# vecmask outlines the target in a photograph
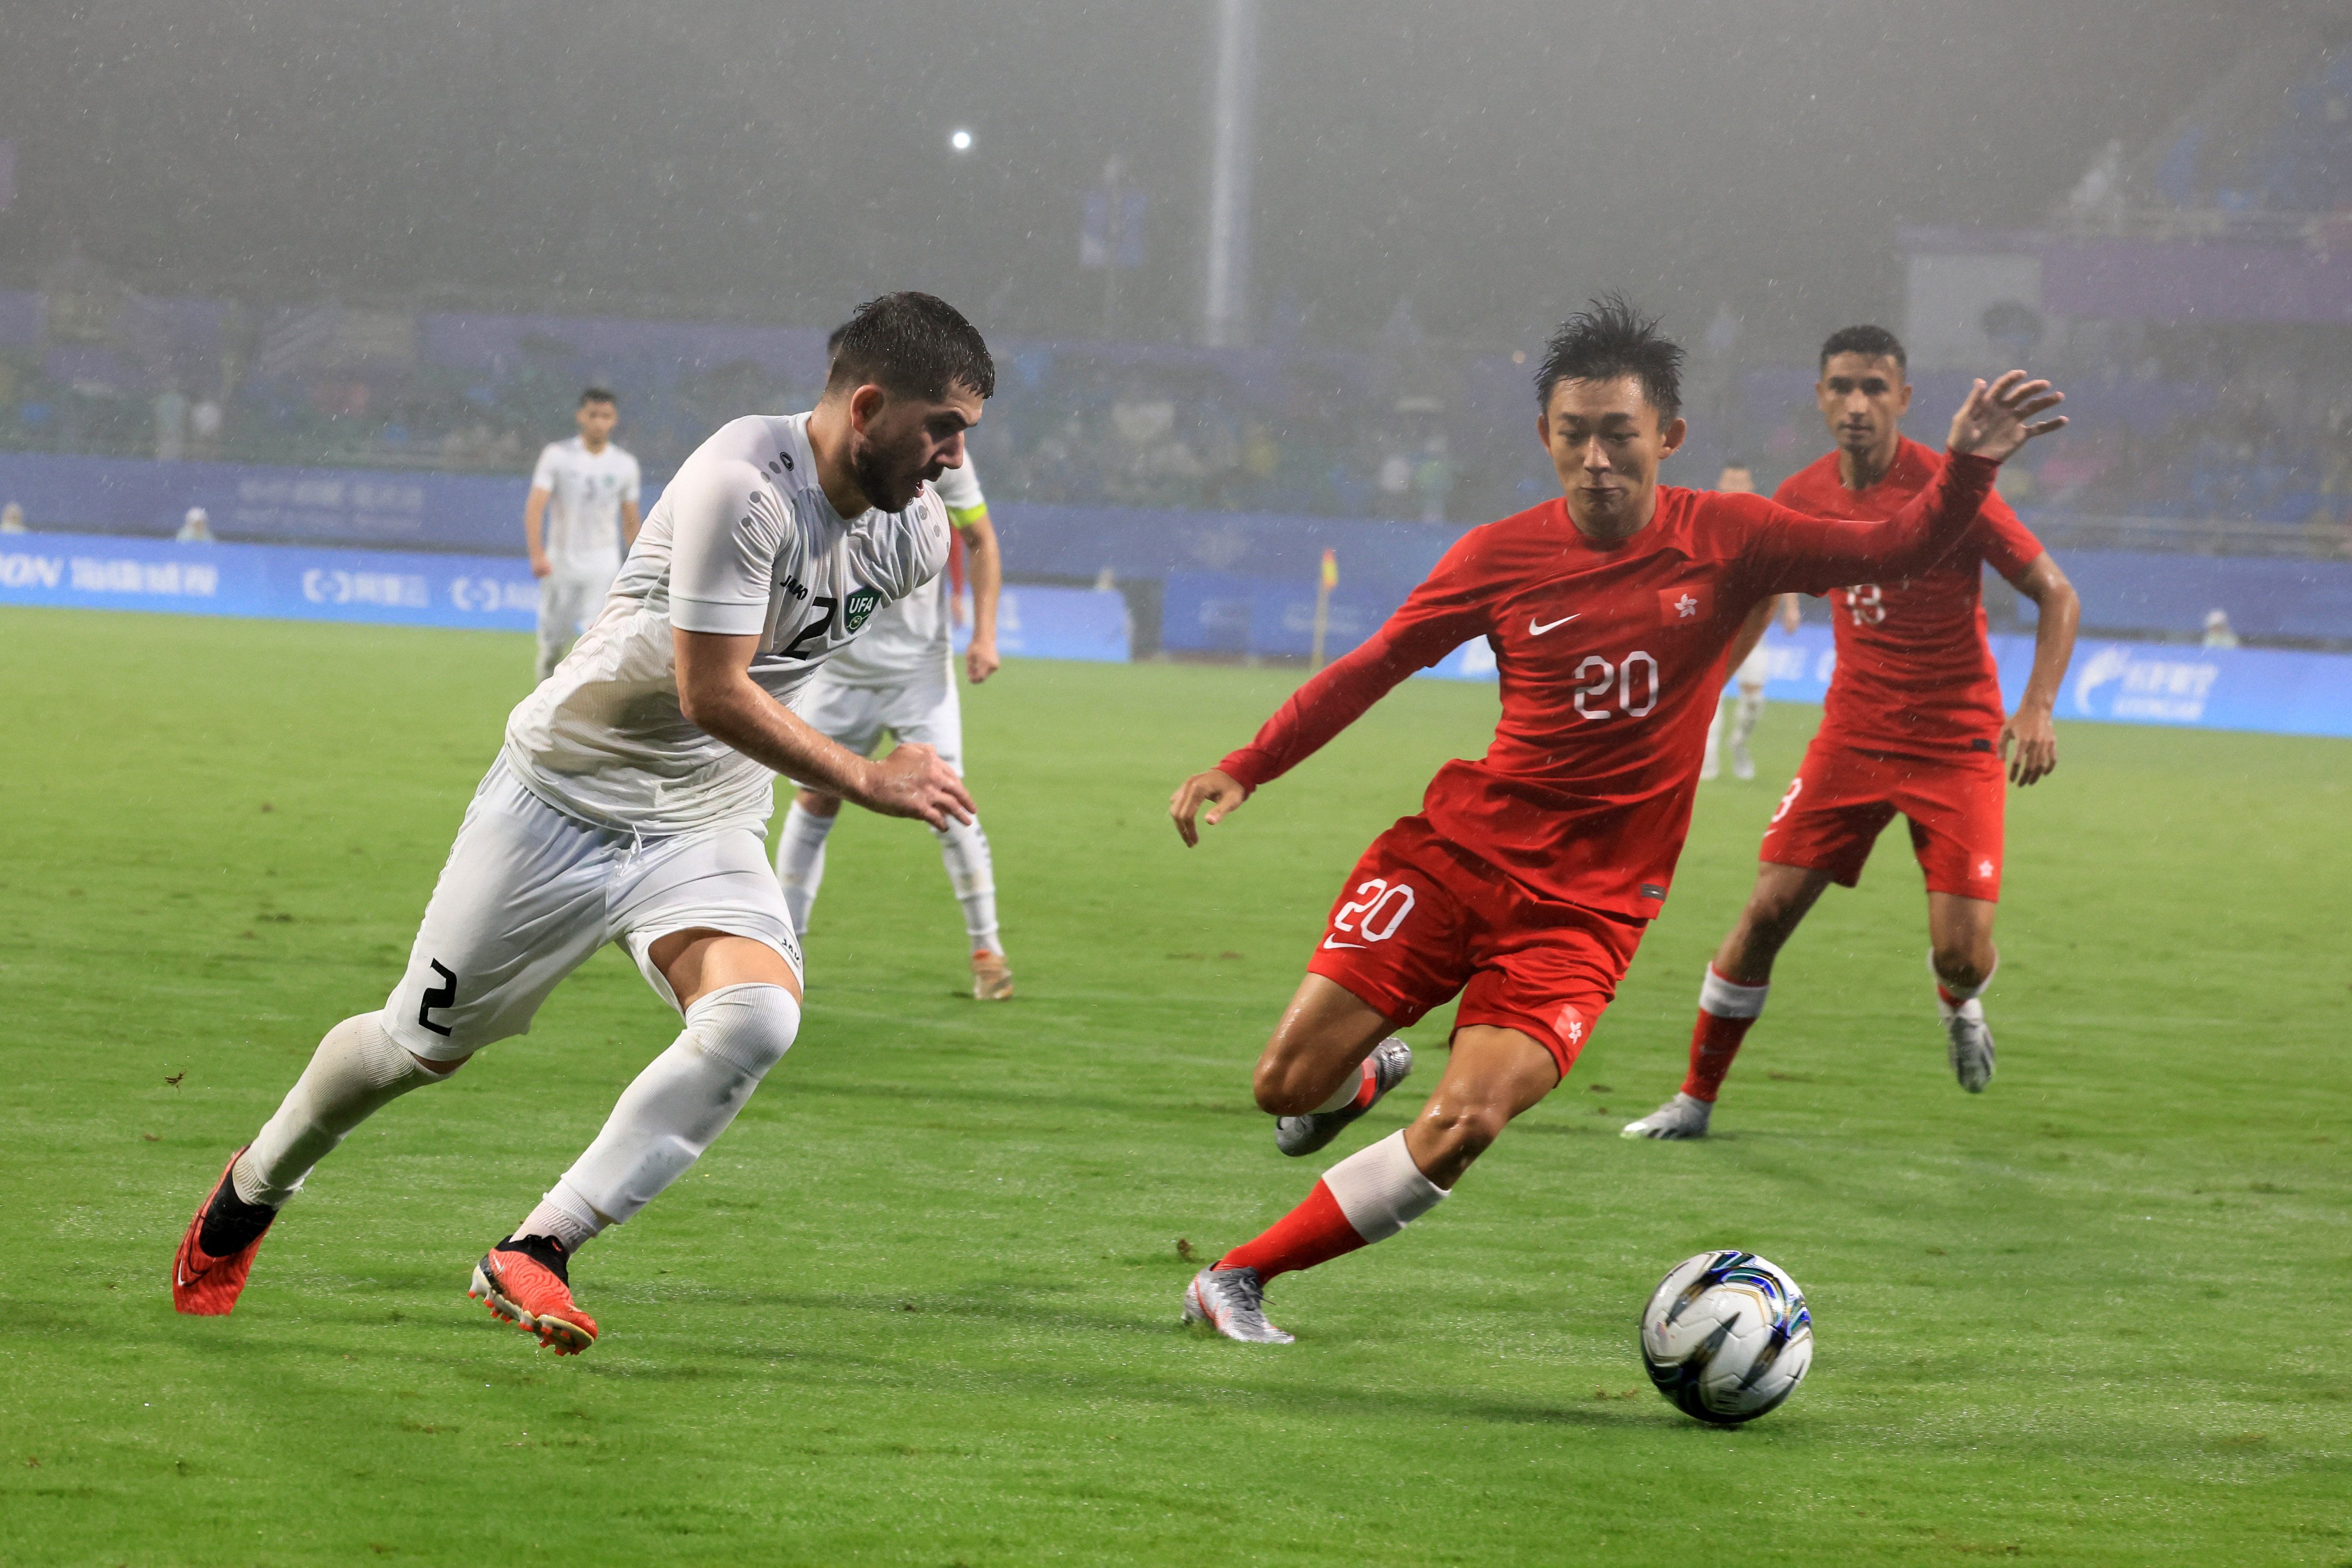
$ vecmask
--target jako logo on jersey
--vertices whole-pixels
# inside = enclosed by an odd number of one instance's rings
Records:
[[[1711,607],[1707,589],[1702,584],[1660,590],[1657,595],[1662,624],[1688,626],[1705,623],[1711,616]]]
[[[849,593],[844,602],[843,610],[845,626],[849,633],[858,631],[882,602],[882,595],[877,590],[859,588]]]

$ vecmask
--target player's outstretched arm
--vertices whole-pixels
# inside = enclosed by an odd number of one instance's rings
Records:
[[[1206,823],[1213,827],[1245,802],[1249,792],[1243,784],[1220,769],[1213,769],[1188,777],[1171,797],[1169,813],[1186,847],[1197,847],[1199,838],[1195,817],[1204,814]]]
[[[1953,453],[1980,457],[1996,463],[2006,461],[2031,440],[2064,427],[2066,417],[2036,418],[2064,400],[2047,380],[2028,380],[2025,371],[2011,370],[1989,385],[1979,378],[1952,421],[1948,445]]]
[[[1256,787],[1282,775],[1314,753],[1417,669],[1433,665],[1468,639],[1491,632],[1490,604],[1496,595],[1495,574],[1481,542],[1489,531],[1475,530],[1456,542],[1425,580],[1371,637],[1309,679],[1265,721],[1251,742],[1225,757],[1218,766],[1187,779],[1171,798],[1170,815],[1187,847],[1198,845],[1196,817],[1206,805],[1206,822],[1214,826],[1239,806]]]
[[[738,752],[798,783],[842,797],[879,814],[920,819],[935,828],[971,821],[976,808],[959,778],[927,745],[900,745],[880,763],[859,756],[818,732],[751,680],[748,672],[760,639],[755,636],[730,636],[674,629],[679,704],[688,721]]]
[[[1949,439],[1950,457],[1934,480],[1884,522],[1868,523],[1814,518],[1775,505],[1755,517],[1744,548],[1755,586],[1766,592],[1790,591],[1819,594],[1843,584],[1921,572],[1947,555],[1977,520],[1999,465],[2032,439],[2063,427],[2064,417],[2040,417],[2063,400],[2046,381],[2029,380],[2022,371],[2011,371],[1990,384],[1978,380],[1953,421]]]

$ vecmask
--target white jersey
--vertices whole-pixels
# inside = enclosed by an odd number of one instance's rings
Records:
[[[720,428],[684,462],[653,510],[600,616],[551,677],[511,712],[505,749],[520,782],[544,800],[592,823],[656,835],[732,824],[761,827],[772,812],[772,773],[691,723],[681,711],[676,679],[672,629],[759,637],[750,676],[780,702],[787,700],[886,606],[926,588],[944,567],[950,537],[946,508],[928,485],[904,511],[841,519],[821,490],[803,415],[737,418]]]
[[[545,446],[531,478],[531,488],[551,493],[543,521],[544,549],[558,574],[584,574],[613,572],[624,553],[619,513],[623,503],[637,503],[641,493],[641,473],[635,458],[610,441],[600,453],[590,454],[580,437]]]
[[[833,660],[826,671],[827,679],[837,684],[870,687],[893,687],[945,667],[951,655],[951,625],[947,578],[944,574],[930,586],[877,612],[858,643]],[[985,507],[985,500],[969,457],[961,467],[946,470],[935,486],[950,513],[965,513]]]

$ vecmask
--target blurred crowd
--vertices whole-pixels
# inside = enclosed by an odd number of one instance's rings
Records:
[[[157,301],[86,284],[45,294],[0,294],[0,449],[293,465],[525,472],[543,442],[566,431],[579,388],[591,381],[620,389],[623,439],[657,480],[729,416],[808,406],[824,368],[822,330],[310,308],[258,311],[219,301]],[[1558,493],[1545,457],[1532,438],[1528,358],[1431,343],[1402,306],[1390,331],[1362,353],[1033,341],[1003,343],[1000,390],[972,445],[989,489],[1000,498],[1075,505],[1317,514],[1453,526],[1493,519]],[[2302,530],[2317,553],[2352,553],[2352,371],[2336,355],[2134,343],[2130,353],[2059,354],[2077,419],[2066,440],[2036,447],[2002,479],[2014,502],[2042,517],[2202,520],[2224,530]],[[1695,436],[1668,478],[1703,484],[1726,459],[1744,458],[1768,487],[1825,449],[1808,364],[1742,365],[1729,353],[1737,335],[1711,332],[1694,351],[1688,398]],[[1927,438],[1966,380],[1957,373],[1918,373],[1914,432]]]

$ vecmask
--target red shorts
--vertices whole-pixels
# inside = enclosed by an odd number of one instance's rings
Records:
[[[1993,901],[1998,900],[2002,859],[2006,784],[2004,767],[1996,753],[1969,753],[1935,761],[1853,748],[1832,736],[1817,734],[1764,835],[1759,858],[1769,863],[1824,871],[1842,886],[1854,887],[1878,834],[1898,812],[1908,818],[1913,847],[1928,890]]]
[[[1459,994],[1457,1026],[1491,1026],[1517,1029],[1546,1047],[1565,1076],[1597,1023],[1638,947],[1645,923],[1534,899],[1486,862],[1439,835],[1423,817],[1403,818],[1371,844],[1348,879],[1307,969],[1339,984],[1397,1025],[1408,1026]]]

